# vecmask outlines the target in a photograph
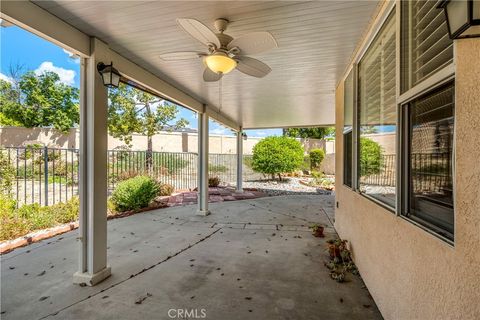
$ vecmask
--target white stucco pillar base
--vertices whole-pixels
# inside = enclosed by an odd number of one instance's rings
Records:
[[[99,283],[110,276],[111,274],[111,268],[108,266],[98,272],[94,273],[95,274],[80,272],[76,272],[73,276],[73,283],[76,284],[85,284],[88,286],[93,286]]]
[[[243,192],[243,131],[240,129],[237,133],[236,139],[237,149],[237,176],[236,191],[239,192]]]
[[[197,215],[206,216],[210,214],[208,207],[209,192],[208,191],[208,168],[209,146],[209,134],[208,115],[204,112],[202,113],[198,113],[198,182],[198,206]]]

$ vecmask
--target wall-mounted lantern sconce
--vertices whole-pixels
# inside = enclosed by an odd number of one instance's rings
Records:
[[[247,140],[247,138],[248,138],[246,133],[244,132],[242,132],[242,134],[243,140]]]
[[[448,30],[451,39],[471,38],[476,37],[480,37],[480,0],[442,0],[437,7],[444,10],[447,22]]]
[[[112,62],[110,65],[106,65],[102,62],[101,62],[97,64],[97,69],[101,76],[102,76],[103,84],[107,87],[112,88],[116,88],[119,86],[120,78],[120,74],[117,69],[114,68]]]

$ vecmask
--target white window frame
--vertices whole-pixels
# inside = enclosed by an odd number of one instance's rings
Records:
[[[455,241],[444,237],[433,230],[407,217],[403,214],[408,206],[408,182],[404,174],[406,172],[405,167],[407,164],[405,150],[407,140],[405,127],[405,107],[413,100],[455,79],[455,59],[449,64],[423,80],[403,93],[401,93],[401,85],[402,75],[401,67],[402,5],[401,1],[410,1],[408,0],[393,0],[388,2],[380,17],[370,33],[367,39],[353,60],[352,68],[353,72],[354,88],[353,132],[352,139],[353,140],[352,157],[353,164],[352,171],[352,190],[392,212],[399,218],[406,220],[449,245],[453,247]],[[358,173],[359,136],[358,127],[359,123],[358,114],[358,65],[392,12],[395,9],[396,41],[396,95],[397,117],[396,142],[396,199],[394,208],[367,195],[359,192]],[[456,191],[455,182],[455,140],[454,138],[453,153],[453,198],[455,204],[455,195]],[[456,214],[454,205],[454,230],[456,230]],[[456,134],[456,120],[454,114],[454,137]],[[344,81],[350,72],[350,69],[346,74]],[[454,240],[457,234],[454,232]],[[455,45],[454,47],[454,57],[455,55]],[[342,139],[344,133],[342,130]]]

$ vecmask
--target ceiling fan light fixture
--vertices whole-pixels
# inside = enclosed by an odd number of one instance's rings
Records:
[[[234,59],[231,58],[226,54],[222,52],[219,52],[212,55],[205,57],[205,63],[210,70],[218,74],[226,74],[230,72],[236,67],[237,63]]]

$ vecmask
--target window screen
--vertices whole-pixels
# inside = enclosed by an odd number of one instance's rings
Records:
[[[450,63],[453,59],[453,41],[449,38],[445,15],[442,9],[437,9],[437,1],[402,1],[402,31],[401,36],[402,40],[402,93],[411,88],[426,78]]]
[[[411,102],[408,106],[409,121],[408,136],[408,153],[409,179],[408,188],[409,206],[407,216],[427,226],[453,241],[454,216],[453,197],[453,166],[454,106],[454,87],[452,83]]]
[[[358,113],[360,142],[358,160],[358,171],[360,191],[394,208],[396,199],[395,177],[396,167],[396,128],[397,124],[396,99],[396,74],[395,25],[395,13],[393,12],[388,19],[372,43],[359,64],[358,94],[359,104]]]

